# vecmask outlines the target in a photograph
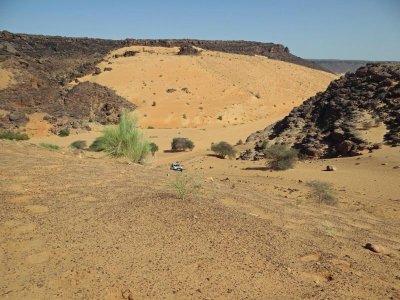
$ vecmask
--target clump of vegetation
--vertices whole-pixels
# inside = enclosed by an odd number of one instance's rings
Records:
[[[4,132],[0,132],[0,139],[13,140],[19,141],[20,140],[28,140],[29,138],[28,134],[22,133],[11,131],[2,131]]]
[[[156,101],[153,101],[152,106],[156,106]]]
[[[182,117],[183,119],[187,119],[187,118],[186,114],[183,114]]]
[[[232,145],[224,141],[222,141],[214,145],[213,143],[211,146],[211,150],[217,154],[219,158],[225,159],[223,158],[228,157],[231,159],[235,157],[236,153],[236,152]]]
[[[47,149],[54,150],[58,150],[60,147],[58,145],[49,143],[40,143],[39,146]]]
[[[177,174],[174,180],[168,184],[168,188],[173,191],[175,192],[179,199],[184,200],[194,196],[194,195],[199,194],[198,193],[201,188],[202,187],[201,182],[198,178],[191,176],[187,174]]]
[[[190,139],[181,137],[174,137],[171,143],[171,149],[174,151],[184,151],[188,149],[191,150],[193,150],[194,146],[194,144]]]
[[[89,147],[87,150],[95,152],[99,152],[104,151],[103,141],[102,137],[99,137],[94,140],[94,141]]]
[[[147,130],[148,129],[154,129],[156,127],[152,126],[148,126]]]
[[[58,134],[60,137],[65,137],[70,135],[70,131],[69,128],[64,128],[60,130]]]
[[[70,147],[76,149],[81,149],[81,150],[85,149],[87,145],[86,141],[82,140],[78,140],[71,143]]]
[[[150,150],[151,151],[153,158],[155,154],[159,149],[158,145],[153,142],[149,144]]]
[[[326,182],[315,180],[317,181],[312,181],[307,184],[312,190],[312,197],[316,198],[319,203],[323,203],[331,205],[335,205],[337,203],[337,199],[333,193],[333,188],[331,184]]]
[[[127,157],[131,162],[142,163],[150,151],[149,143],[143,135],[142,131],[137,127],[137,118],[129,116],[128,112],[124,111],[121,116],[119,126],[106,128],[103,132],[103,136],[101,137],[100,144],[109,155],[113,157]]]
[[[221,115],[217,117],[217,119],[222,121],[222,116]]]
[[[294,167],[294,165],[298,158],[298,150],[289,147],[285,144],[275,144],[269,147],[268,147],[263,151],[266,158],[269,159],[267,163],[268,167],[274,170],[286,170]]]
[[[238,139],[240,140],[235,144],[238,145],[243,145],[243,140],[242,139]]]

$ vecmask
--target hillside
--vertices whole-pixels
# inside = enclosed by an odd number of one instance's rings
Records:
[[[102,71],[97,75],[90,75],[80,78],[80,82],[90,81],[108,87],[138,107],[137,111],[141,117],[141,126],[146,127],[167,128],[230,125],[241,124],[264,119],[276,120],[286,114],[295,106],[300,104],[307,98],[324,89],[336,76],[332,74],[281,61],[268,59],[261,56],[249,56],[211,51],[199,49],[200,53],[196,55],[178,55],[179,48],[131,46],[112,51],[97,67]],[[136,54],[132,56],[122,56],[127,52]]]
[[[369,64],[365,67],[361,67],[354,73],[348,73],[339,79],[332,82],[325,92],[316,94],[301,105],[295,108],[282,120],[275,124],[253,134],[249,137],[247,141],[268,140],[279,143],[286,143],[295,147],[308,156],[319,157],[351,156],[360,154],[362,150],[379,148],[380,143],[385,142],[393,146],[400,144],[400,65]]]
[[[283,61],[314,68],[309,70],[316,72],[318,66],[314,65],[291,54],[287,47],[278,44],[237,41],[166,40],[137,40],[133,39],[119,40],[111,40],[18,34],[2,31],[0,37],[0,127],[7,128],[17,128],[26,126],[30,118],[37,120],[39,114],[51,123],[46,125],[54,134],[64,127],[80,128],[84,129],[89,127],[91,122],[98,122],[102,124],[111,124],[116,122],[121,109],[135,110],[136,106],[119,97],[127,93],[116,94],[105,86],[86,84],[81,87],[78,79],[89,74],[99,75],[102,70],[95,67],[100,63],[104,64],[104,57],[113,51],[130,46],[151,46],[151,49],[161,46],[174,52],[175,46],[190,47],[194,45],[203,49],[210,49],[223,56],[227,53],[237,53],[231,57],[255,58],[259,56],[271,58],[274,63]],[[203,94],[217,74],[209,74],[225,70],[211,70],[200,71],[200,76],[208,76],[209,80],[205,82],[206,86],[192,87],[200,89]],[[136,53],[129,53],[120,58],[120,62],[131,58]],[[156,80],[160,74],[154,74],[155,78],[148,78],[149,74],[143,74],[146,80]],[[219,83],[220,87],[235,89],[228,85],[236,83],[227,82],[223,85]],[[131,97],[142,95],[136,91],[132,93]],[[252,76],[256,77],[263,76],[253,71]],[[191,75],[197,72],[195,68],[186,75]],[[264,91],[244,91],[248,94]],[[187,60],[187,57],[181,56],[181,60]],[[81,107],[91,108],[80,111]],[[167,89],[173,87],[169,82]],[[187,61],[182,66],[188,67]],[[136,66],[130,65],[137,71]],[[184,93],[194,92],[189,90]],[[76,82],[79,87],[75,87]]]

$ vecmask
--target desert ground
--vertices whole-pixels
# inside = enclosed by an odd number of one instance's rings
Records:
[[[138,106],[136,113],[146,136],[160,146],[160,151],[143,165],[131,164],[122,159],[113,159],[102,153],[72,150],[68,145],[77,140],[84,140],[89,144],[102,134],[103,126],[92,124],[90,133],[74,129],[68,138],[48,134],[49,126],[39,112],[31,115],[25,131],[32,137],[28,142],[0,141],[0,299],[400,299],[400,148],[390,146],[355,157],[299,161],[293,170],[272,171],[265,169],[265,162],[219,159],[209,150],[211,143],[223,140],[232,144],[284,117],[292,108],[317,92],[324,90],[335,75],[265,58],[204,51],[199,57],[177,56],[175,48],[130,47],[111,52],[99,67],[113,70],[83,77],[79,81],[93,81],[112,88]],[[180,199],[168,185],[179,175],[169,170],[169,163],[181,161],[187,173],[201,183],[201,189],[186,199]],[[318,203],[307,184],[314,179],[331,183],[338,201],[335,206]],[[169,153],[171,139],[178,136],[190,138],[195,144],[194,151]],[[382,127],[369,133],[374,142],[382,142]],[[39,147],[42,142],[57,144],[62,148],[53,151]],[[128,50],[140,51],[134,57],[114,57]],[[368,242],[383,248],[378,254],[364,247]],[[335,165],[337,172],[324,172],[326,165]],[[10,75],[4,73],[8,83],[12,84]],[[249,145],[242,145],[237,150],[243,150]]]

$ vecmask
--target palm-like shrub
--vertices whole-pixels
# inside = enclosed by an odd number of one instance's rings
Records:
[[[137,118],[128,115],[128,112],[124,111],[121,116],[119,125],[116,127],[110,127],[105,129],[101,138],[100,143],[106,153],[113,157],[127,157],[131,162],[142,163],[150,151],[149,143],[143,135],[142,131],[137,127]]]
[[[224,159],[225,157],[234,158],[236,154],[236,152],[232,145],[224,141],[222,141],[214,145],[213,143],[211,146],[211,150],[216,153],[219,157]]]

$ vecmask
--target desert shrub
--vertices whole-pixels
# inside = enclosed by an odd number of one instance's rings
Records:
[[[4,132],[0,132],[0,139],[15,140],[17,141],[22,140],[28,140],[29,138],[27,134],[23,133],[21,133],[13,131],[2,131]]]
[[[172,181],[168,184],[168,188],[174,192],[177,196],[179,199],[184,200],[194,196],[194,195],[199,194],[198,193],[201,188],[202,187],[201,182],[198,178],[187,174],[177,174],[173,181]]]
[[[174,137],[171,143],[171,149],[174,151],[184,151],[188,149],[191,150],[194,148],[194,144],[190,139],[181,137]]]
[[[222,116],[221,115],[217,117],[218,120],[222,120]]]
[[[148,126],[147,130],[148,129],[154,129],[154,126]]]
[[[87,145],[86,141],[82,140],[77,140],[70,144],[70,147],[73,148],[77,149],[81,149],[81,150],[86,148]]]
[[[243,140],[241,139],[235,144],[238,145],[243,145]]]
[[[40,143],[39,146],[47,149],[54,150],[58,150],[60,147],[58,145],[49,143]]]
[[[156,106],[156,101],[153,101],[152,106]]]
[[[186,114],[183,114],[182,117],[183,119],[187,119],[187,118]]]
[[[232,145],[224,141],[222,141],[214,145],[213,143],[211,146],[211,150],[217,154],[220,158],[224,158],[228,156],[230,158],[234,158],[236,154],[236,152]]]
[[[60,137],[65,137],[70,135],[70,131],[69,128],[64,128],[60,130],[58,134]]]
[[[89,147],[87,150],[95,152],[99,152],[104,151],[105,147],[104,149],[103,142],[103,138],[101,137],[97,137]]]
[[[152,154],[153,157],[155,154],[159,149],[158,145],[153,142],[149,144],[150,150]]]
[[[331,184],[326,182],[318,181],[312,181],[306,184],[312,189],[311,197],[316,198],[316,200],[320,203],[324,203],[328,204],[333,205],[337,203],[337,199],[333,193],[333,189]]]
[[[298,150],[291,148],[284,144],[275,144],[269,147],[268,147],[263,151],[267,159],[269,159],[268,163],[267,163],[270,168],[274,170],[286,170],[294,167],[294,165],[298,157]]]
[[[121,116],[119,125],[115,127],[109,127],[104,130],[101,139],[100,145],[104,147],[104,151],[113,157],[125,157],[132,162],[138,163],[142,163],[150,151],[149,143],[143,135],[142,131],[137,127],[137,118],[129,116],[128,112],[124,111]]]

